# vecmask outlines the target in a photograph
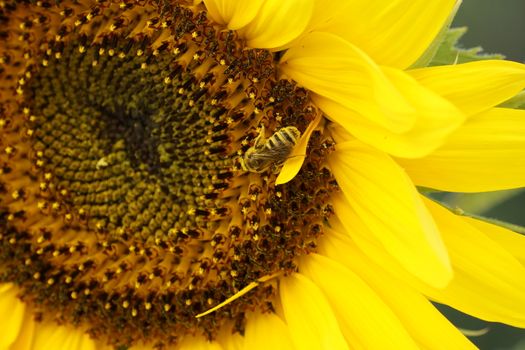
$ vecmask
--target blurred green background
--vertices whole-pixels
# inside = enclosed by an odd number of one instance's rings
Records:
[[[525,0],[464,0],[454,21],[454,26],[467,26],[469,30],[462,40],[465,47],[482,46],[487,53],[502,53],[509,59],[522,62],[525,62]]]
[[[463,3],[454,21],[453,26],[468,26],[468,31],[460,42],[464,48],[481,46],[486,53],[502,53],[510,60],[525,62],[525,0],[463,0]],[[493,193],[479,194],[445,194],[442,198],[453,206],[457,206],[467,211],[525,226],[525,190],[513,190]],[[488,329],[487,334],[470,338],[481,350],[525,350],[525,330],[479,320],[462,314],[447,307],[439,306],[440,308],[455,325],[464,329],[475,330]]]

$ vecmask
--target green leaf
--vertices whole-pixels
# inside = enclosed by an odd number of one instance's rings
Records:
[[[460,38],[466,33],[467,29],[466,27],[461,27],[457,28],[452,28],[448,30],[436,53],[428,65],[433,66],[455,64],[481,60],[494,59],[502,59],[505,57],[500,54],[491,54],[483,53],[481,47],[477,47],[466,49],[461,47],[459,43]]]

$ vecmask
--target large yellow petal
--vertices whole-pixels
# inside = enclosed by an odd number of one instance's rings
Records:
[[[356,220],[360,221],[374,239],[409,271],[423,281],[439,287],[445,286],[453,276],[445,247],[441,241],[440,234],[432,218],[421,201],[419,194],[406,174],[388,155],[355,141],[348,141],[336,145],[336,151],[329,156],[328,163],[347,200],[334,202],[337,216],[349,225],[355,225]]]
[[[420,84],[412,77],[401,71],[384,67],[379,67],[357,48],[333,34],[316,32],[305,36],[297,45],[287,51],[282,59],[281,66],[283,72],[303,86],[315,93],[312,97],[315,103],[326,113],[329,118],[343,127],[357,138],[395,156],[412,158],[424,156],[440,146],[448,135],[464,122],[465,117],[458,108],[441,96]]]
[[[523,328],[525,327],[525,268],[512,254],[467,221],[430,200],[425,200],[427,205],[435,218],[448,248],[455,274],[450,284],[445,289],[438,289],[425,286],[421,286],[422,291],[434,300],[451,306],[459,310],[479,318],[494,322],[500,322]]]
[[[383,68],[383,71],[402,93],[417,111],[417,117],[416,122],[410,130],[400,133],[396,133],[374,124],[339,104],[324,98],[313,97],[314,102],[333,120],[339,124],[355,137],[383,151],[396,156],[407,158],[417,158],[427,155],[445,142],[446,138],[464,122],[465,116],[453,105],[435,93],[423,87],[405,73],[397,70]]]
[[[66,349],[71,350],[95,350],[96,348],[95,342],[86,334],[80,330],[69,326],[60,326],[53,322],[36,323],[35,335],[32,350]]]
[[[416,111],[390,81],[374,62],[355,46],[335,35],[328,33],[316,32],[307,35],[285,53],[281,61],[282,71],[303,86],[322,96],[340,104],[353,113],[394,132],[400,132],[408,130],[415,124]],[[345,121],[346,115],[341,117],[329,115],[341,123]]]
[[[274,314],[266,313],[268,314],[261,314],[251,315],[247,320],[245,336],[245,345],[244,349],[262,350],[273,349],[291,350],[295,349],[287,326],[280,317]]]
[[[346,11],[342,11],[331,21],[318,29],[334,33],[359,47],[380,64],[404,69],[408,67],[422,55],[446,22],[456,3],[456,0],[436,0],[432,1],[422,0],[371,0],[367,1],[357,0],[348,0],[348,6]]]
[[[243,27],[252,21],[256,15],[264,1],[260,0],[241,1],[235,0],[204,0],[208,13],[215,22],[219,24],[227,25],[228,29],[235,30]]]
[[[475,349],[474,345],[431,304],[423,295],[403,281],[391,275],[380,265],[373,261],[358,248],[347,235],[325,227],[325,235],[320,243],[319,252],[337,261],[346,266],[364,280],[395,314],[412,337],[425,349]],[[390,347],[385,345],[385,349]]]
[[[300,274],[293,274],[280,279],[280,295],[285,316],[290,332],[293,343],[297,349],[319,349],[334,350],[349,349],[345,340],[333,311],[325,297],[319,289],[311,280]]]
[[[509,99],[525,88],[525,65],[510,61],[496,60],[486,60],[462,64],[422,68],[407,72],[420,83],[452,102],[467,115],[471,115],[481,112],[497,105]]]
[[[464,220],[484,233],[491,239],[496,242],[509,252],[525,266],[525,235],[514,232],[497,225],[492,224],[471,218],[465,217]]]
[[[405,169],[416,185],[448,191],[463,192],[477,192],[508,189],[525,186],[525,110],[495,108],[471,118],[454,133],[450,137],[444,145],[426,157],[419,159],[398,159],[399,164]]]
[[[0,329],[2,329],[0,339],[0,349],[8,349],[10,345],[14,343],[22,329],[25,311],[25,304],[17,298],[18,289],[12,283],[6,283],[4,284],[0,284]]]
[[[247,26],[243,27],[240,33],[247,41],[248,46],[255,48],[259,48],[272,49],[281,47],[289,43],[303,33],[310,19],[314,4],[314,0],[289,0],[285,1],[275,0],[266,0],[253,20]]]
[[[318,285],[327,297],[335,313],[347,342],[355,348],[366,349],[418,349],[418,347],[399,320],[390,309],[362,279],[350,270],[338,263],[321,255],[312,254],[301,261],[300,268],[301,272],[311,279],[314,283]],[[351,291],[351,297],[347,294]]]

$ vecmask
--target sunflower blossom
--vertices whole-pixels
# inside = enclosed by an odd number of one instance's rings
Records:
[[[314,349],[471,349],[476,347],[432,305],[431,299],[479,318],[525,328],[525,238],[504,228],[456,215],[420,195],[416,186],[448,191],[475,192],[517,188],[525,183],[525,111],[496,107],[525,89],[525,65],[501,60],[414,69],[413,64],[426,52],[459,4],[454,0],[335,1],[301,0],[215,0],[195,1],[99,0],[0,2],[0,299],[0,349]]]

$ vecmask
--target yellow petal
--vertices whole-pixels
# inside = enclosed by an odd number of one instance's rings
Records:
[[[35,324],[34,316],[27,307],[24,314],[24,318],[22,322],[22,326],[17,338],[13,344],[7,349],[11,350],[31,350],[33,342],[34,334],[36,326]],[[0,349],[5,350],[1,346]]]
[[[461,217],[456,216],[446,209],[429,200],[424,200],[435,218],[448,248],[455,274],[450,284],[444,289],[429,288],[422,286],[422,291],[434,300],[451,306],[459,310],[474,316],[488,321],[505,323],[518,327],[525,327],[525,268],[515,257],[496,242]]]
[[[267,313],[265,314],[258,314],[248,317],[245,335],[245,345],[244,349],[263,350],[272,349],[293,350],[294,348],[288,328],[281,318],[274,314]]]
[[[481,112],[497,105],[509,99],[525,88],[525,65],[510,61],[494,60],[486,60],[462,64],[423,68],[407,72],[420,83],[452,102],[468,116]]]
[[[232,30],[236,30],[246,25],[254,19],[264,1],[260,0],[241,1],[235,0],[204,0],[208,13],[215,22],[219,24],[227,25],[228,29]]]
[[[301,261],[300,270],[316,284],[320,287],[328,299],[333,308],[347,342],[356,348],[369,349],[419,349],[399,320],[390,309],[362,279],[344,266],[332,260],[317,254],[312,254]],[[349,298],[349,291],[352,292]]]
[[[352,113],[364,119],[377,124],[391,131],[400,132],[410,129],[415,122],[416,115],[415,111],[396,88],[387,78],[376,64],[355,46],[330,33],[315,32],[305,36],[293,47],[286,52],[281,61],[282,71],[303,86],[313,91],[319,95],[339,103]],[[341,123],[345,121],[347,115],[339,116],[329,115]]]
[[[60,326],[53,322],[36,323],[35,335],[32,350],[66,349],[71,350],[95,350],[96,348],[95,342],[86,334],[80,330],[69,326]]]
[[[334,202],[336,214],[342,222],[352,226],[356,220],[362,222],[374,239],[409,271],[422,280],[435,286],[444,287],[453,276],[445,247],[441,241],[440,234],[432,218],[421,201],[417,191],[404,171],[387,155],[355,141],[349,141],[336,145],[336,150],[328,160],[329,165],[347,201]]]
[[[233,350],[246,350],[245,341],[245,337],[238,333],[232,333],[231,329],[223,329],[219,334],[216,341],[221,345],[222,349]]]
[[[371,260],[350,240],[347,234],[337,232],[329,228],[325,228],[325,233],[319,247],[319,252],[339,262],[362,278],[394,312],[411,336],[425,349],[477,349],[474,345],[452,324],[421,294],[401,280],[388,273],[382,266]],[[394,347],[384,346],[383,349],[394,348],[402,349],[402,347]],[[342,280],[338,277],[337,281]]]
[[[357,138],[393,155],[411,158],[424,156],[440,146],[448,135],[464,122],[465,117],[457,107],[436,93],[418,83],[415,79],[401,71],[377,66],[359,50],[336,36],[326,33],[311,33],[300,40],[298,45],[288,50],[283,57],[281,67],[283,72],[308,89],[313,91],[312,99],[331,119]]]
[[[12,283],[7,283],[5,284],[0,284],[0,327],[1,331],[0,342],[0,349],[7,349],[10,345],[14,343],[22,329],[25,311],[25,304],[17,298],[18,289]]]
[[[500,226],[465,217],[464,220],[482,232],[509,252],[525,266],[525,235],[514,232]]]
[[[191,350],[221,350],[223,349],[220,344],[214,341],[213,342],[209,342],[202,337],[185,337],[180,343],[178,349]]]
[[[320,122],[322,115],[318,114],[315,120],[313,120],[300,138],[292,153],[289,157],[285,162],[275,182],[276,185],[284,184],[292,180],[297,174],[300,170],[303,164],[304,160],[306,156],[307,145],[312,133]]]
[[[471,118],[452,135],[443,146],[424,158],[411,160],[403,159],[398,160],[399,164],[405,169],[416,185],[448,191],[463,192],[477,192],[508,189],[525,186],[525,110],[495,108]]]
[[[335,350],[348,349],[348,346],[342,334],[332,309],[325,297],[319,289],[311,280],[300,274],[292,274],[281,279],[280,289],[280,293],[285,316],[294,345],[298,349],[325,349]]]
[[[303,33],[310,19],[313,8],[313,0],[289,0],[285,1],[273,0],[266,0],[253,20],[247,26],[243,27],[240,33],[247,41],[248,46],[255,48],[262,48],[271,49],[281,47],[289,43]]]
[[[359,47],[380,64],[403,69],[408,67],[420,57],[431,44],[435,37],[446,22],[455,5],[456,0],[436,0],[432,1],[420,0],[393,0],[389,1],[379,0],[364,1],[360,0],[349,0],[347,10],[340,13],[322,29],[340,36]]]

